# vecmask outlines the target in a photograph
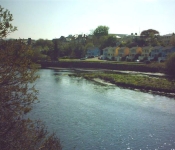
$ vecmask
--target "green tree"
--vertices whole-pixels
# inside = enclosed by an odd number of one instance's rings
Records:
[[[159,32],[157,30],[151,29],[147,29],[149,30],[145,30],[141,32],[141,36],[147,38],[151,37],[152,35],[154,37],[159,35]]]
[[[40,46],[43,50],[46,46],[47,47],[50,49],[53,48],[53,42],[50,40],[38,39],[40,40],[37,40],[33,46],[36,47]]]
[[[175,46],[175,34],[173,33],[171,38],[170,39],[170,44],[173,46]]]
[[[52,41],[54,45],[53,52],[51,56],[51,60],[56,61],[58,61],[59,55],[59,43],[58,39],[53,39]]]
[[[149,30],[145,30],[141,32],[141,36],[143,40],[144,39],[148,46],[149,45],[156,46],[160,45],[160,42],[158,41],[159,33],[157,30],[151,29],[147,29]]]
[[[33,51],[35,55],[34,56],[38,55],[40,59],[41,58],[47,57],[43,55],[47,55],[48,57],[52,56],[49,54],[53,53],[54,49],[54,45],[52,41],[50,40],[49,40],[40,39],[36,41],[32,46],[32,49],[35,51]]]
[[[117,38],[115,36],[109,35],[105,41],[104,43],[105,47],[111,46],[112,47],[116,46]]]
[[[42,53],[41,48],[39,47],[35,47],[31,49],[29,55],[28,53],[29,60],[30,58],[33,62],[44,61],[49,60],[50,57]]]
[[[13,26],[11,23],[13,20],[13,15],[9,12],[11,11],[5,10],[0,5],[0,39],[1,39],[7,36],[8,34],[17,30],[17,27]]]
[[[88,42],[85,46],[86,51],[88,48],[94,47],[94,45],[91,41],[89,44]]]
[[[104,36],[108,35],[109,27],[105,26],[101,26],[103,25],[99,26],[94,30],[93,35],[97,37]]]
[[[170,55],[167,60],[165,64],[167,73],[171,75],[175,76],[175,53],[174,53]]]
[[[101,36],[99,37],[93,36],[93,45],[96,47],[103,47],[101,46],[105,44],[103,43],[107,40],[108,36]]]
[[[136,38],[132,41],[135,43],[135,46],[139,46],[142,47],[143,45],[143,47],[148,45],[148,44],[145,40],[145,39],[140,38]]]
[[[29,112],[32,108],[31,104],[37,101],[37,94],[38,92],[32,84],[38,77],[36,74],[37,69],[29,57],[31,52],[30,47],[25,44],[20,40],[8,41],[4,41],[2,38],[0,41],[0,53],[1,51],[0,58],[0,150],[22,150],[26,149],[31,150],[50,150],[61,149],[60,143],[57,137],[53,134],[49,136],[46,130],[44,125],[39,121],[33,121],[24,118],[25,114]],[[13,21],[12,16],[8,10],[4,11],[0,8],[0,14],[3,14],[3,18],[7,18],[7,24],[10,24],[10,21]],[[3,32],[0,33],[0,37],[5,37],[9,33],[16,30],[10,25],[12,27],[5,26]]]

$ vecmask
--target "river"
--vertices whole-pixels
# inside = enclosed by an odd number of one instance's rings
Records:
[[[171,150],[175,149],[175,99],[143,92],[128,89],[120,88],[114,85],[101,84],[94,81],[89,81],[83,78],[69,77],[68,74],[75,72],[68,70],[62,70],[44,69],[39,71],[40,78],[36,83],[36,88],[40,91],[38,96],[40,103],[35,104],[29,116],[33,119],[41,119],[47,125],[50,132],[55,132],[60,139],[64,150],[132,150],[160,150]]]

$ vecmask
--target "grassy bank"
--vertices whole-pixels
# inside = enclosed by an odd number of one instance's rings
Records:
[[[145,76],[134,75],[122,74],[103,73],[102,73],[82,73],[78,74],[75,74],[72,76],[83,77],[87,79],[91,79],[91,80],[95,78],[99,78],[106,81],[117,85],[122,87],[131,88],[135,88],[143,90],[149,91],[149,90],[162,92],[169,93],[175,93],[175,80],[173,79],[170,80],[165,78],[160,78]]]
[[[77,60],[71,61],[62,61],[62,60],[58,62],[42,62],[41,64],[42,68],[53,67],[73,68],[92,68],[103,69],[120,70],[131,71],[148,72],[165,72],[164,65],[163,63],[154,63],[148,64],[132,62],[126,62],[102,61],[97,62],[89,61],[75,61]]]

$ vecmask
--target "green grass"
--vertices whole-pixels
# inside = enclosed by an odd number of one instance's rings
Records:
[[[60,60],[56,63],[50,62],[42,62],[41,64],[42,68],[53,67],[73,68],[91,68],[102,69],[119,70],[131,71],[148,72],[160,72],[165,73],[165,67],[164,63],[153,63],[147,64],[135,62],[129,62],[123,61],[121,62],[113,61],[99,60],[99,62],[97,58],[96,60],[90,59],[85,60],[73,59],[58,59]]]
[[[59,59],[60,62],[81,62],[98,63],[113,64],[119,64],[134,65],[142,65],[146,66],[155,67],[164,68],[165,66],[165,64],[163,63],[153,62],[149,64],[146,64],[142,62],[134,62],[120,61],[112,61],[100,60],[96,59],[98,60],[94,60],[93,58],[91,59],[82,60],[78,59]]]
[[[101,63],[116,64],[136,64],[134,65],[144,64],[142,63],[134,62],[120,61],[112,61],[102,60],[91,58],[93,59],[89,58],[91,59],[82,60],[78,59],[59,59],[60,62],[88,62],[92,63],[92,62],[97,63]]]
[[[81,76],[87,79],[90,79],[99,78],[109,82],[115,84],[119,86],[132,88],[136,88],[149,91],[149,90],[158,91],[162,92],[175,93],[175,80],[171,80],[164,78],[160,78],[145,76],[134,75],[122,74],[103,73],[81,73],[79,74],[74,75],[77,76]]]

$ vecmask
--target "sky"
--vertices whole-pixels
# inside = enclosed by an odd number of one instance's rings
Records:
[[[30,38],[37,40],[41,38],[46,39],[60,38],[60,36],[65,36],[77,34],[89,34],[100,25],[109,26],[109,33],[118,34],[127,34],[136,33],[139,35],[143,30],[152,29],[159,31],[161,35],[163,35],[175,32],[175,0],[0,0],[0,5],[4,8],[9,10],[13,15],[13,20],[12,24],[18,28],[18,30],[10,34],[7,38],[25,39]]]

